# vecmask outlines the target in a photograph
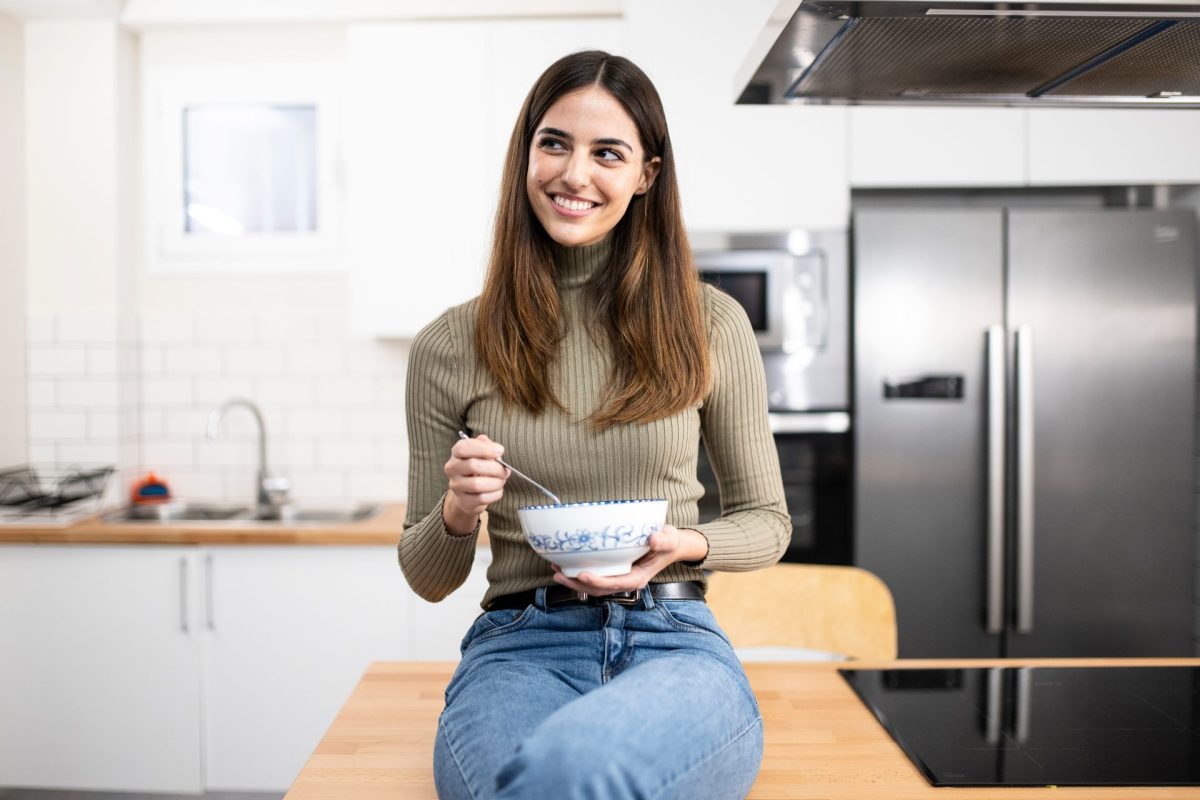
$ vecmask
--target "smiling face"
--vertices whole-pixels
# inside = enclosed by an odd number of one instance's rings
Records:
[[[526,185],[529,201],[537,218],[554,241],[565,246],[581,246],[601,241],[622,218],[633,196],[649,190],[660,167],[660,158],[647,159],[634,121],[617,100],[604,89],[592,86],[562,95],[548,110],[537,126],[530,149]]]

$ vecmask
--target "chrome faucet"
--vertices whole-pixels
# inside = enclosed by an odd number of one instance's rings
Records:
[[[258,430],[258,469],[256,481],[256,517],[260,519],[278,519],[285,518],[291,508],[289,496],[290,483],[286,478],[269,476],[268,471],[266,453],[266,430],[262,413],[255,403],[245,398],[235,397],[225,401],[210,413],[207,423],[207,437],[215,440],[222,419],[227,411],[236,406],[242,406],[251,412],[257,422]]]

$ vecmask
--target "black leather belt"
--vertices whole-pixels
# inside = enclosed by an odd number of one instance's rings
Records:
[[[704,588],[699,582],[689,581],[687,582],[653,583],[644,589],[605,595],[587,595],[581,600],[578,592],[561,585],[546,587],[546,602],[548,607],[572,605],[601,605],[607,601],[627,606],[633,606],[640,600],[642,591],[649,591],[652,598],[664,600],[679,599],[704,601]],[[535,603],[537,589],[531,589],[497,597],[488,604],[487,610],[514,609],[522,609]]]

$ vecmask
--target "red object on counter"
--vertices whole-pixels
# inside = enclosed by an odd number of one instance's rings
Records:
[[[171,492],[167,482],[157,477],[155,473],[150,472],[135,482],[131,488],[130,497],[131,503],[136,505],[145,504],[153,504],[171,501]]]

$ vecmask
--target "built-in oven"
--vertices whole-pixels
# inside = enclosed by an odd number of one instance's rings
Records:
[[[831,564],[852,564],[851,419],[848,409],[848,355],[849,323],[847,237],[846,231],[794,231],[783,234],[692,234],[694,256],[701,279],[722,288],[743,306],[756,335],[767,381],[769,419],[779,457],[786,501],[793,526],[784,561]],[[699,508],[702,522],[720,515],[719,488],[702,444],[697,475],[706,489]]]
[[[779,456],[784,494],[792,526],[791,540],[782,560],[791,562],[847,565],[853,562],[852,542],[851,445],[847,415],[830,414],[819,417],[771,414],[775,443]],[[715,518],[721,514],[719,488],[703,445],[698,460],[698,477],[706,490],[699,504],[701,523]]]

